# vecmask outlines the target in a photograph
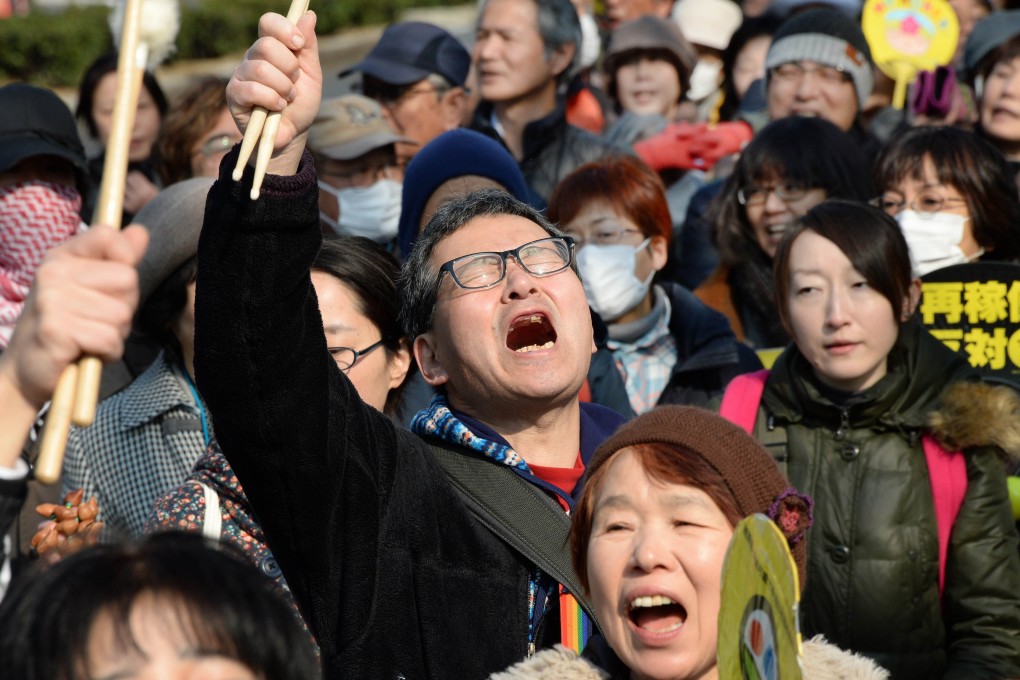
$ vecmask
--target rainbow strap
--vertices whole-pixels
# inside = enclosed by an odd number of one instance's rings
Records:
[[[560,609],[561,643],[578,654],[582,652],[591,635],[592,629],[591,622],[574,596],[564,589],[561,584],[560,589]]]

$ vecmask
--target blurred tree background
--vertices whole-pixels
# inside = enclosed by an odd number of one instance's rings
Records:
[[[110,9],[104,6],[71,6],[58,12],[37,9],[24,16],[15,15],[0,21],[0,81],[26,81],[49,87],[75,87],[81,75],[96,57],[114,48],[108,21]],[[181,26],[176,40],[177,50],[166,63],[186,60],[214,58],[245,50],[257,35],[258,18],[268,10],[285,14],[290,4],[284,0],[269,2],[265,0],[186,0],[181,6]],[[403,10],[419,7],[456,5],[458,0],[326,0],[311,5],[318,16],[317,32],[326,35],[361,26],[386,24],[395,20]]]

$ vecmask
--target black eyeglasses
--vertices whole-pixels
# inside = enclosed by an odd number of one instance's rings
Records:
[[[506,272],[506,261],[511,255],[522,269],[533,276],[542,277],[555,274],[568,268],[573,260],[574,240],[566,236],[545,238],[527,243],[515,249],[499,252],[480,252],[462,256],[447,262],[440,267],[440,278],[444,272],[449,274],[457,286],[467,289],[485,289],[496,285],[504,279]]]
[[[806,183],[795,181],[785,181],[772,186],[764,186],[752,185],[741,188],[737,192],[737,198],[739,203],[746,206],[754,206],[766,204],[769,193],[775,193],[778,198],[784,201],[796,201],[802,199],[811,188]]]
[[[439,87],[432,83],[426,82],[424,87],[417,87],[418,82],[407,85],[395,85],[368,77],[363,79],[360,89],[363,95],[378,102],[382,106],[389,109],[394,109],[408,99],[420,94],[433,94],[440,98],[449,88]]]
[[[335,361],[340,370],[345,373],[357,363],[360,359],[387,342],[387,338],[381,338],[380,340],[361,350],[356,350],[349,347],[328,347],[327,349]]]

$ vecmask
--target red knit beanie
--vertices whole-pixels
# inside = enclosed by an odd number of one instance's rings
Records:
[[[809,497],[799,494],[780,472],[774,460],[760,444],[742,429],[719,416],[701,408],[669,405],[657,407],[624,425],[595,451],[585,471],[589,478],[615,451],[635,445],[657,443],[680,447],[699,456],[719,473],[734,499],[742,518],[760,512],[773,519],[786,537],[798,569],[802,590],[806,579],[806,534],[811,522],[812,501]]]

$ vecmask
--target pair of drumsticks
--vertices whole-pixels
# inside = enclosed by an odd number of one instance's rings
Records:
[[[113,15],[111,25],[115,37],[120,36],[118,65],[116,76],[116,98],[96,213],[96,222],[120,229],[130,141],[143,74],[147,66],[154,67],[172,50],[179,22],[176,0],[145,0],[144,15],[141,0],[127,0]],[[102,367],[99,359],[86,356],[66,368],[59,378],[50,406],[35,468],[35,477],[44,483],[53,483],[60,477],[68,433],[72,422],[79,427],[91,426],[95,418]],[[232,179],[238,182],[257,142],[258,148],[251,199],[257,199],[274,146],[280,123],[281,112],[269,113],[264,107],[255,107],[246,130]],[[308,10],[308,0],[292,0],[287,19],[294,24]]]

